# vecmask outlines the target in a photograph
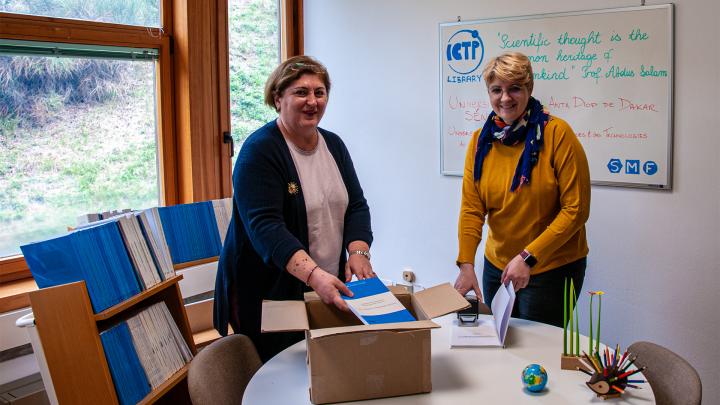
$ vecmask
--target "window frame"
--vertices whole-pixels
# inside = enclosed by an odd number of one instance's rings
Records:
[[[0,13],[0,38],[30,41],[87,44],[91,45],[154,48],[158,50],[159,56],[155,67],[156,71],[158,113],[157,117],[159,153],[160,200],[164,203],[175,200],[178,179],[172,168],[175,160],[173,151],[174,139],[172,101],[172,76],[171,39],[164,29],[133,26],[118,24],[66,19],[51,17]],[[0,283],[32,277],[22,255],[0,258]],[[170,3],[168,0],[162,0],[161,8]],[[165,23],[166,19],[164,13],[161,20]]]
[[[281,52],[281,60],[285,60],[293,56],[304,54],[304,27],[303,22],[304,18],[303,9],[303,0],[279,0],[280,18],[280,28],[281,42],[280,46]]]
[[[161,205],[170,205],[213,198],[231,197],[232,193],[231,166],[232,151],[229,144],[223,144],[223,132],[230,130],[228,30],[228,0],[207,1],[203,0],[161,0],[161,28],[153,28],[50,17],[26,15],[0,12],[0,38],[20,40],[147,48],[156,48],[160,52],[156,66],[158,115],[157,119],[158,153]],[[176,68],[177,64],[194,62],[190,61],[175,60],[173,29],[174,18],[183,15],[182,7],[201,7],[205,4],[217,13],[216,31],[218,47],[216,76],[218,111],[215,124],[220,133],[213,136],[221,143],[215,147],[184,154],[184,139],[194,136],[177,132],[179,115],[183,115],[183,111],[176,111],[176,94],[183,78]],[[280,47],[282,60],[303,53],[303,0],[278,0],[280,23]],[[16,280],[33,279],[22,254],[0,258],[0,285]],[[193,181],[192,172],[188,167],[194,168],[199,165],[210,172],[218,167],[219,175],[216,180],[215,191],[185,192],[198,188],[199,181]]]
[[[304,54],[303,36],[303,0],[277,0],[278,4],[280,39],[280,60],[283,61],[293,56]],[[229,67],[229,25],[228,20],[229,0],[219,0],[218,9],[219,20],[218,27],[218,40],[220,49],[224,49],[224,54],[219,56],[219,79],[221,104],[220,113],[220,121],[222,129],[230,135],[230,90]],[[221,181],[222,197],[232,197],[232,157],[234,152],[231,148],[232,144],[218,157],[222,168],[221,173]]]

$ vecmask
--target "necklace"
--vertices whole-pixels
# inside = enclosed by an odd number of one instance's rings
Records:
[[[300,150],[305,153],[309,152],[312,153],[318,147],[319,132],[316,127],[315,130],[310,136],[309,142],[308,139],[302,136],[296,135],[289,130],[285,125],[281,118],[279,116],[277,119],[278,126],[281,132],[286,139]]]

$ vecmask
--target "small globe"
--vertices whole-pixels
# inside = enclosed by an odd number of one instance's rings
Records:
[[[548,377],[546,370],[541,365],[535,364],[530,364],[523,369],[522,376],[522,381],[525,387],[529,391],[534,392],[538,392],[542,391],[545,387],[547,383]]]

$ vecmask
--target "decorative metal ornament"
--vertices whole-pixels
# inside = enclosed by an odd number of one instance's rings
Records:
[[[288,185],[288,193],[291,195],[296,195],[299,193],[299,189],[300,189],[298,184],[294,182],[289,182]]]

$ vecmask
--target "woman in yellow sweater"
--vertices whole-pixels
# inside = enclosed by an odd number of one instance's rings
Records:
[[[457,260],[460,271],[454,286],[463,296],[472,289],[478,297],[482,297],[475,271],[475,254],[482,237],[483,224],[487,221],[488,230],[483,271],[483,290],[486,302],[490,303],[500,284],[511,281],[518,292],[512,316],[563,326],[562,301],[565,277],[573,277],[576,291],[580,291],[584,277],[588,250],[585,229],[590,203],[590,184],[588,163],[582,147],[570,126],[564,121],[547,113],[540,102],[531,96],[533,88],[533,75],[530,60],[522,53],[506,53],[490,60],[483,73],[493,111],[482,128],[474,132],[466,157],[462,189],[462,198],[459,222],[459,252]]]

